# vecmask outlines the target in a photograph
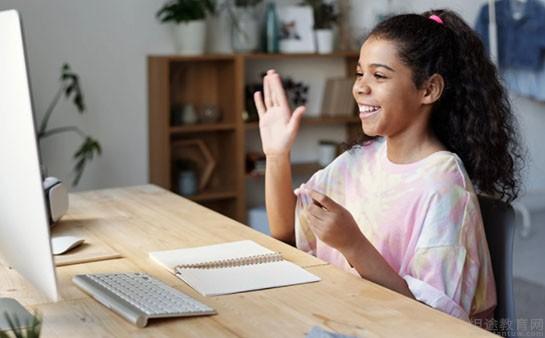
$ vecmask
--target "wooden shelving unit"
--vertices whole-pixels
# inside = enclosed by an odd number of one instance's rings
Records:
[[[196,194],[188,198],[244,223],[246,217],[245,166],[245,132],[259,129],[257,123],[243,123],[242,114],[245,109],[244,81],[247,65],[255,60],[286,60],[318,58],[323,59],[339,58],[345,61],[346,75],[353,74],[357,60],[357,54],[353,52],[337,52],[329,55],[315,54],[250,54],[189,56],[169,55],[153,55],[148,57],[149,125],[149,181],[177,193],[178,177],[175,162],[184,156],[184,151],[175,146],[185,140],[202,140],[215,161],[215,167],[208,184]],[[190,104],[196,107],[207,105],[215,105],[221,113],[221,120],[215,123],[173,126],[171,122],[171,110],[182,104]],[[361,129],[358,117],[305,117],[302,126],[333,125],[346,126],[349,135],[357,135]],[[294,164],[294,172],[310,173],[320,168],[317,163]]]
[[[217,123],[212,124],[200,124],[185,126],[178,126],[170,127],[169,130],[171,135],[190,133],[209,132],[213,131],[234,130],[236,129],[236,125],[227,123],[225,124]]]

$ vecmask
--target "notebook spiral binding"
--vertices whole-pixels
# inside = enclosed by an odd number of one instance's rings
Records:
[[[238,258],[226,259],[222,260],[205,262],[194,264],[177,265],[175,268],[176,270],[181,269],[208,269],[225,268],[236,267],[259,264],[281,261],[284,259],[280,253],[275,252],[273,253]]]

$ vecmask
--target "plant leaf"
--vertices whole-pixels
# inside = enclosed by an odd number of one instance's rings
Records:
[[[79,77],[76,73],[72,72],[69,64],[64,63],[62,69],[61,79],[64,85],[64,92],[67,99],[73,94],[73,102],[76,107],[81,114],[85,111],[85,104],[82,91],[80,86]]]
[[[26,328],[21,328],[21,324],[20,320],[16,315],[12,316],[7,313],[3,313],[6,319],[12,333],[15,338],[38,338],[40,334],[42,321],[40,316],[38,313],[34,313],[31,320],[26,323]],[[0,331],[0,338],[12,338],[6,332]]]
[[[87,163],[93,159],[95,154],[99,155],[103,152],[101,146],[98,141],[88,136],[80,146],[73,156],[76,161],[74,168],[75,177],[72,183],[73,186],[77,186],[80,180],[85,168]]]

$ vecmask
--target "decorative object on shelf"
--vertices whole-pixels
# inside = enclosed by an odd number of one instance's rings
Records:
[[[199,182],[198,187],[199,191],[203,191],[209,183],[216,165],[216,162],[210,150],[204,141],[199,139],[191,139],[187,140],[179,140],[172,144],[173,152],[173,157],[176,161],[183,160],[195,163],[195,172],[199,173]]]
[[[322,0],[305,0],[305,2],[312,7],[314,19],[314,26],[318,53],[323,54],[332,53],[334,48],[334,35],[333,31],[338,19],[338,14],[336,9],[335,2]]]
[[[263,33],[263,51],[267,53],[279,53],[279,26],[278,15],[275,4],[270,1],[267,5],[265,13],[265,19]]]
[[[206,40],[206,18],[208,14],[213,14],[215,10],[215,4],[214,0],[171,0],[164,4],[162,8],[156,13],[157,18],[163,23],[173,22],[173,34],[175,42],[177,46],[177,50],[180,54],[189,55],[199,55],[204,53]]]
[[[232,47],[235,52],[252,52],[257,50],[259,46],[259,25],[256,12],[256,6],[263,0],[234,0],[234,7],[231,11],[232,21],[231,39]]]
[[[287,77],[283,79],[283,85],[285,89],[287,98],[292,107],[295,107],[307,104],[309,86],[302,82],[295,82],[291,77]]]
[[[286,6],[278,8],[278,16],[280,20],[279,52],[284,53],[313,53],[316,51],[314,38],[312,29],[314,22],[313,17],[312,8],[308,6]]]
[[[319,143],[319,156],[318,161],[321,167],[325,167],[335,159],[337,155],[338,149],[338,142],[324,140],[320,140]]]
[[[230,9],[233,0],[217,0],[215,9],[213,15],[207,16],[207,32],[212,33],[207,35],[207,39],[206,48],[207,52],[214,54],[231,54],[233,51],[231,40],[231,33],[233,21],[233,16]]]
[[[177,177],[177,190],[180,195],[187,196],[191,196],[197,194],[199,190],[199,185],[197,171],[197,165],[193,161],[184,159],[180,159],[175,162]]]
[[[199,122],[199,118],[196,111],[194,106],[191,104],[185,104],[183,106],[181,120],[182,124],[187,125],[195,124]]]
[[[309,86],[303,82],[298,82],[289,77],[282,78],[282,80],[286,95],[291,106],[295,107],[306,104],[308,99]],[[263,88],[262,83],[245,84],[245,106],[246,110],[243,114],[243,120],[246,122],[251,122],[258,121],[258,115],[253,98],[253,94],[257,91],[263,92]],[[262,73],[260,78],[263,78],[267,73]]]
[[[216,123],[220,122],[221,118],[221,113],[219,109],[216,105],[208,104],[202,106],[199,112],[199,121],[202,123]]]
[[[48,129],[48,122],[59,100],[64,95],[68,99],[72,98],[72,101],[81,115],[85,112],[85,105],[83,93],[80,84],[78,75],[72,71],[69,64],[64,63],[61,69],[60,86],[55,96],[46,111],[39,125],[37,137],[39,143],[44,139],[53,135],[66,132],[74,132],[80,136],[83,141],[80,146],[76,151],[73,156],[76,161],[73,171],[75,176],[72,182],[72,186],[77,186],[83,174],[86,165],[93,159],[95,155],[100,155],[102,150],[100,143],[98,141],[75,126],[66,126]]]
[[[315,32],[316,36],[317,52],[320,54],[325,54],[332,53],[334,48],[333,49],[334,43],[334,37],[333,30],[329,29],[316,29]]]

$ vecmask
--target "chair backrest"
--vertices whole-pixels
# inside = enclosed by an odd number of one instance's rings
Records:
[[[513,275],[512,271],[513,261],[513,242],[515,226],[515,215],[512,207],[508,204],[499,200],[484,196],[479,196],[479,201],[492,263],[495,280],[497,296],[497,305],[494,315],[494,319],[498,321],[502,320],[508,320],[509,325],[503,328],[497,326],[496,331],[502,331],[502,333],[508,333],[511,338],[516,332],[515,327],[516,323],[515,306],[513,291]]]

